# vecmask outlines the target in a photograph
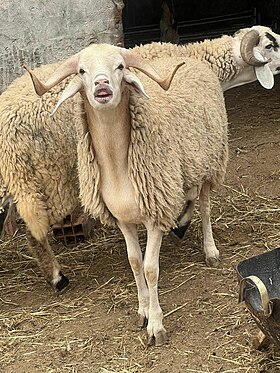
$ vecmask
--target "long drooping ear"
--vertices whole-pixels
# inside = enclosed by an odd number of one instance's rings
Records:
[[[173,79],[177,71],[181,66],[185,64],[185,62],[183,62],[177,65],[174,69],[167,77],[163,78],[160,77],[157,72],[153,67],[153,66],[144,60],[139,56],[124,48],[120,48],[121,52],[122,55],[127,65],[127,67],[132,67],[138,69],[160,85],[164,90],[168,90]]]
[[[82,88],[82,82],[80,76],[75,76],[68,85],[63,92],[50,116],[53,116],[59,107],[64,101],[73,96]]]
[[[33,72],[28,67],[24,66],[25,69],[27,70],[31,77],[36,93],[40,96],[44,94],[67,77],[72,74],[76,73],[78,61],[78,54],[75,54],[68,59],[56,70],[54,72],[51,76],[46,83],[42,83]]]
[[[261,66],[254,66],[254,68],[257,79],[262,86],[267,89],[269,89],[273,88],[274,84],[274,76],[268,64],[265,64]],[[259,60],[265,60],[261,53],[256,49],[255,48],[254,53],[255,57]]]
[[[255,67],[255,72],[257,79],[262,86],[267,89],[272,89],[274,85],[274,76],[268,65],[264,65],[264,66]]]
[[[124,75],[124,79],[129,89],[134,92],[140,96],[144,96],[145,98],[149,98],[149,97],[145,91],[140,79],[137,78],[135,74],[134,74],[130,71],[126,69],[125,68]]]

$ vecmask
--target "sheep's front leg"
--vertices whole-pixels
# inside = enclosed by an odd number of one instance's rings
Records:
[[[118,225],[124,236],[126,243],[129,263],[133,272],[137,288],[138,294],[138,298],[139,306],[138,310],[139,320],[138,327],[144,327],[148,319],[149,313],[149,294],[147,286],[144,275],[143,264],[142,252],[139,243],[138,238],[137,227],[133,224],[125,224],[118,221]]]
[[[217,267],[219,263],[219,252],[216,247],[213,237],[211,222],[210,217],[210,184],[207,182],[202,185],[200,196],[200,211],[202,220],[203,242],[203,247],[206,259],[206,264],[213,267]]]
[[[163,318],[163,313],[159,303],[158,294],[159,261],[159,256],[163,233],[161,230],[146,225],[147,231],[147,243],[144,261],[144,271],[149,291],[150,304],[149,307],[149,316],[147,328],[148,336],[148,345],[154,344],[158,346],[162,345],[165,341],[166,332],[162,322]]]

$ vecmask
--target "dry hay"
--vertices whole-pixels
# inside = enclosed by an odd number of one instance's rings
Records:
[[[165,324],[171,335],[169,343],[161,349],[146,348],[146,331],[138,331],[132,326],[137,307],[135,285],[127,263],[122,236],[116,229],[107,230],[102,227],[94,231],[92,240],[71,248],[56,244],[58,258],[72,282],[70,289],[62,295],[53,294],[47,287],[34,261],[27,252],[24,233],[18,233],[13,239],[2,242],[0,249],[1,292],[0,301],[1,312],[0,359],[1,373],[12,373],[20,360],[24,372],[100,372],[104,373],[171,372],[174,366],[182,368],[178,371],[203,373],[210,372],[276,372],[280,367],[280,358],[277,350],[272,344],[266,352],[252,351],[251,340],[257,329],[250,315],[243,305],[237,305],[237,282],[235,267],[240,260],[278,246],[280,241],[278,226],[277,201],[256,194],[252,195],[242,187],[238,190],[226,185],[221,195],[215,194],[213,201],[213,227],[222,255],[222,266],[216,270],[205,267],[201,251],[200,219],[196,213],[187,237],[181,243],[168,236],[164,240],[161,258],[160,298],[165,315]],[[201,368],[192,364],[201,349],[205,360],[199,358]],[[145,243],[145,233],[141,231],[141,244]],[[239,237],[233,236],[237,229],[240,233]],[[162,357],[168,355],[167,360]]]

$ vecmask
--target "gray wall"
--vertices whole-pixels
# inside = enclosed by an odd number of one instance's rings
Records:
[[[123,6],[123,0],[0,0],[0,93],[4,90],[12,80],[24,73],[21,65],[25,64],[33,68],[42,64],[61,60],[77,52],[92,42],[104,42],[114,44],[123,44],[123,33],[121,19],[121,13]]]

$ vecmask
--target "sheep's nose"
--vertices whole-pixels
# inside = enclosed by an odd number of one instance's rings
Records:
[[[97,86],[101,84],[109,84],[109,80],[105,78],[100,79],[102,78],[95,80],[94,84],[96,85],[94,86]]]

